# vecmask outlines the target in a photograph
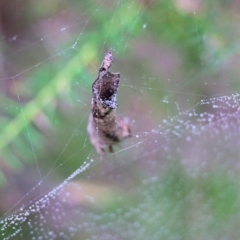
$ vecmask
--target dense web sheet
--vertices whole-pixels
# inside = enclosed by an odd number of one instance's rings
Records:
[[[2,239],[99,239],[235,239],[239,236],[240,210],[239,168],[240,144],[240,96],[236,76],[238,69],[231,70],[235,57],[233,49],[237,49],[233,38],[231,47],[225,48],[221,41],[225,40],[220,31],[210,31],[220,19],[213,20],[205,13],[221,13],[221,6],[216,1],[214,11],[197,1],[162,1],[105,1],[59,4],[60,11],[54,10],[48,12],[49,16],[32,24],[33,31],[13,29],[13,33],[6,31],[1,41],[12,49],[3,53],[1,84],[6,89],[1,106],[3,118],[1,131],[0,149],[2,153],[1,167],[3,181],[1,211],[0,234]],[[118,96],[118,112],[125,117],[132,130],[132,137],[115,147],[114,152],[100,157],[92,147],[86,130],[88,118],[91,110],[92,84],[97,77],[99,67],[105,53],[110,47],[116,57],[112,68],[121,74]],[[38,3],[29,6],[29,11],[42,11]],[[225,30],[224,21],[218,26]]]

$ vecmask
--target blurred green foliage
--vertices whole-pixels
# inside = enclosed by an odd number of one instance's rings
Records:
[[[32,41],[24,45],[18,38],[16,43],[10,43],[7,29],[8,25],[2,22],[3,35],[0,44],[7,62],[11,65],[0,78],[7,79],[6,89],[0,97],[1,124],[0,155],[0,182],[3,192],[12,187],[9,179],[14,178],[18,182],[29,172],[33,172],[34,177],[30,176],[26,181],[31,183],[31,187],[47,176],[54,179],[44,191],[50,190],[54,182],[61,182],[90,156],[95,156],[88,141],[86,127],[91,105],[91,84],[95,79],[105,51],[109,48],[113,48],[117,63],[114,67],[123,74],[123,89],[125,96],[119,94],[122,110],[135,96],[134,106],[148,118],[150,124],[158,124],[165,118],[176,112],[174,102],[184,103],[184,109],[195,105],[203,95],[207,97],[218,93],[235,90],[239,85],[235,77],[238,73],[236,67],[226,69],[228,76],[227,88],[216,89],[214,83],[224,84],[225,75],[221,75],[224,64],[232,61],[238,52],[238,32],[235,27],[238,23],[237,13],[229,22],[227,17],[231,15],[233,1],[193,1],[195,11],[187,5],[187,1],[124,1],[44,1],[27,1],[21,14],[22,30],[17,30],[12,27],[16,34]],[[98,214],[106,217],[103,222],[110,222],[109,214],[116,213],[122,204],[126,208],[118,218],[124,217],[129,209],[138,209],[143,199],[147,199],[145,212],[137,212],[126,220],[130,225],[137,221],[145,229],[143,233],[139,231],[133,239],[147,239],[155,234],[157,239],[219,239],[224,236],[228,239],[233,239],[240,229],[234,222],[239,223],[240,211],[239,176],[228,176],[228,170],[219,172],[218,167],[202,175],[192,176],[177,160],[172,163],[169,159],[159,177],[143,181],[142,166],[131,166],[125,170],[123,162],[118,163],[123,173],[127,172],[132,177],[127,184],[134,188],[134,196],[123,195],[123,201],[110,201],[99,210]],[[176,77],[176,84],[168,81],[158,71],[160,67],[160,58],[154,50],[158,47],[173,51],[174,57],[180,61],[179,66],[167,69],[165,73],[169,78]],[[168,89],[165,91],[132,93],[132,89],[124,86],[128,84],[134,86],[144,86],[149,89]],[[103,171],[113,163],[101,163],[93,167],[93,175]],[[175,89],[191,93],[191,96],[184,95],[178,98]],[[173,107],[166,106],[161,102],[165,99],[170,99]],[[85,172],[81,175],[83,179],[91,174]],[[25,195],[28,189],[22,191],[19,198]],[[3,2],[4,6],[11,8],[11,4]],[[101,179],[104,183],[109,184],[108,179]],[[141,105],[144,96],[147,102]],[[68,31],[64,39],[61,34]],[[141,53],[142,45],[147,49]],[[140,114],[135,119],[142,119]],[[145,126],[140,126],[140,130],[145,129]],[[11,189],[16,191],[17,185]],[[6,211],[2,205],[2,212]],[[162,212],[155,211],[162,208]],[[151,153],[152,149],[146,149]],[[130,109],[128,113],[134,112]]]

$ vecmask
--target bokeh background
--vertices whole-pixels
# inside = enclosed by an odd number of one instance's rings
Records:
[[[17,239],[238,239],[240,219],[239,146],[238,98],[240,69],[239,42],[240,3],[236,0],[151,0],[118,1],[100,0],[77,1],[55,0],[0,0],[0,122],[1,135],[0,142],[0,211],[3,219],[1,231],[2,236]],[[89,142],[86,127],[91,107],[91,86],[96,77],[104,55],[109,48],[113,49],[114,61],[112,71],[120,72],[122,77],[118,97],[118,115],[128,118],[134,136],[115,148],[115,153],[104,158],[99,157]],[[86,161],[91,166],[48,198],[47,193],[60,184]],[[31,204],[36,211],[22,221],[18,218]],[[44,201],[39,209],[34,205],[42,196]],[[13,212],[17,212],[13,219],[7,219]],[[20,229],[16,236],[10,235]]]

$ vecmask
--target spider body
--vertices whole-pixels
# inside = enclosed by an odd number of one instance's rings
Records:
[[[127,121],[120,118],[116,116],[117,100],[117,94],[120,78],[120,73],[113,73],[109,72],[109,68],[110,68],[113,61],[113,56],[110,50],[105,56],[102,64],[99,70],[98,78],[95,81],[92,86],[93,99],[92,100],[92,111],[90,115],[87,128],[91,143],[95,148],[100,155],[104,155],[106,149],[113,153],[113,148],[112,146],[131,136],[131,132]]]

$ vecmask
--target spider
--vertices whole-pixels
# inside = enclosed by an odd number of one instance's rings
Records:
[[[125,119],[120,118],[116,116],[117,100],[117,92],[119,84],[120,78],[120,73],[111,73],[109,70],[113,62],[113,56],[111,50],[106,53],[104,58],[97,77],[92,86],[92,91],[93,95],[92,102],[92,111],[90,115],[87,128],[91,143],[95,148],[100,155],[104,155],[107,148],[111,152],[113,152],[113,145],[114,145],[131,136],[131,132],[128,121]]]

